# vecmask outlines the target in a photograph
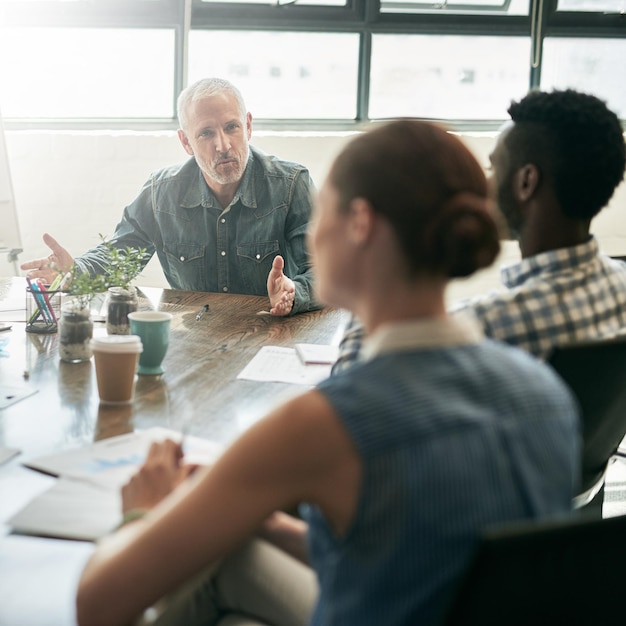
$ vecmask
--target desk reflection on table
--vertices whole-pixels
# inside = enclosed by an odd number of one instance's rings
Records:
[[[32,394],[0,410],[0,445],[19,449],[22,453],[0,467],[0,513],[4,531],[0,544],[0,624],[50,626],[74,624],[73,594],[80,568],[92,549],[91,544],[13,535],[5,521],[54,482],[53,478],[21,467],[21,460],[153,426],[166,427],[227,444],[277,404],[301,392],[303,387],[282,383],[263,383],[236,378],[263,345],[291,347],[296,343],[338,344],[347,318],[344,312],[327,309],[286,318],[268,316],[269,300],[263,297],[144,288],[140,290],[139,308],[172,312],[170,343],[162,376],[138,376],[133,404],[125,406],[100,405],[92,361],[74,364],[59,361],[57,335],[35,335],[25,332],[25,301],[24,280],[0,278],[0,320],[13,324],[11,330],[0,333],[0,385],[24,390]],[[94,323],[94,334],[107,334],[103,323]],[[198,320],[195,316],[206,303],[210,309]]]

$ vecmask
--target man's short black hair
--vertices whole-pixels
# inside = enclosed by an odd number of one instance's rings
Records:
[[[520,101],[512,103],[508,111],[515,124],[505,140],[514,168],[530,163],[535,164],[541,171],[542,176],[552,183],[563,214],[576,219],[591,219],[606,205],[623,178],[626,164],[626,149],[621,124],[616,114],[609,110],[604,102],[595,96],[570,90],[548,92],[532,91]]]

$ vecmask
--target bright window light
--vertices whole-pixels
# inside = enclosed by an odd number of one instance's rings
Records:
[[[239,31],[203,31],[190,32],[189,57],[189,83],[205,77],[216,76],[229,79],[240,89],[253,116],[268,119],[354,119],[356,111],[359,36],[355,34],[333,33],[306,33]]]
[[[591,12],[626,13],[626,0],[558,0],[557,11]]]
[[[164,29],[45,28],[0,28],[0,104],[5,118],[109,118],[158,117],[169,118],[173,117],[174,43],[174,30]]]
[[[610,108],[622,118],[626,118],[626,83],[623,79],[626,74],[626,40],[622,39],[558,38],[546,38],[544,44],[541,83],[542,89],[556,88],[561,89],[571,88],[593,94],[605,100]]]
[[[530,53],[530,40],[526,37],[506,37],[431,35],[386,35],[374,35],[371,74],[370,117],[375,119],[404,116],[444,119],[505,119],[510,100],[520,98],[527,92],[529,76],[528,61]]]

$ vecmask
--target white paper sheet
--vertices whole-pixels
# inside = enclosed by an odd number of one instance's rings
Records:
[[[20,450],[16,448],[12,448],[0,446],[0,465],[5,463],[15,456],[20,454]]]
[[[94,541],[112,531],[121,520],[121,498],[119,489],[111,489],[97,486],[89,482],[65,478],[60,478],[52,487],[33,499],[7,522],[17,532],[42,536],[90,541]]]
[[[37,393],[38,389],[28,385],[0,385],[0,410],[5,408],[31,395]]]
[[[182,436],[179,432],[163,428],[156,427],[99,441],[90,445],[23,461],[22,465],[60,477],[52,487],[33,499],[7,522],[17,531],[29,534],[92,541],[111,531],[121,520],[121,503],[120,488],[138,468],[143,461],[151,443],[168,438],[180,440]],[[191,436],[184,437],[183,446],[186,463],[212,464],[222,452],[223,446],[213,441]]]
[[[331,365],[335,363],[339,355],[339,347],[337,346],[320,344],[300,343],[295,344],[295,349],[297,354],[303,363],[307,365],[312,364],[322,364]]]
[[[139,467],[145,458],[151,443],[168,438],[180,440],[182,436],[180,432],[158,427],[101,440],[87,446],[77,448],[50,455],[25,460],[21,463],[27,467],[58,476],[86,480],[98,485],[119,489]],[[224,448],[216,442],[196,437],[185,437],[183,447],[186,462],[204,464],[213,463]]]
[[[281,382],[313,386],[330,375],[331,365],[327,364],[315,364],[305,365],[298,356],[294,348],[288,348],[272,346],[263,346],[240,373],[237,378],[265,382]]]

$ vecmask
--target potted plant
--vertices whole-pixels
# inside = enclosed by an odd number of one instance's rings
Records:
[[[145,249],[126,248],[122,249],[116,248],[101,235],[107,261],[104,273],[93,275],[82,271],[75,265],[70,271],[70,281],[62,307],[59,325],[59,353],[62,360],[70,362],[79,362],[91,358],[90,342],[93,332],[93,323],[90,316],[90,303],[97,294],[107,293],[107,329],[110,334],[128,334],[128,313],[137,308],[137,299],[136,290],[131,284],[142,269],[146,253]]]
[[[137,310],[138,302],[136,289],[131,283],[140,272],[143,266],[146,255],[146,251],[142,248],[138,249],[132,248],[118,249],[107,245],[109,261],[105,277],[107,281],[106,323],[108,334],[129,334],[128,313],[132,312]]]

